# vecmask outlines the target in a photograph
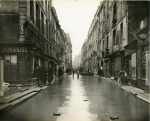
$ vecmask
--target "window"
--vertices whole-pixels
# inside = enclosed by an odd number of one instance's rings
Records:
[[[112,21],[113,25],[114,26],[115,26],[117,22],[117,7],[116,2],[113,7],[113,23]]]
[[[11,63],[13,64],[17,64],[17,56],[16,55],[12,55],[11,58]]]
[[[5,56],[5,61],[9,63],[11,62],[11,60],[10,56]]]
[[[150,80],[149,82],[150,78],[150,52],[147,51],[146,54],[146,71],[145,69],[146,73],[146,85],[150,86],[148,85],[150,85]]]
[[[47,13],[47,7],[48,9],[47,4],[47,0],[45,0],[45,8]]]
[[[105,44],[103,39],[102,42],[102,47],[103,51],[102,49],[103,52],[105,48],[104,46]]]
[[[113,9],[113,18],[116,18],[117,11],[117,7],[115,2]]]
[[[136,79],[136,53],[133,53],[131,56],[131,77],[134,79]]]
[[[0,9],[2,6],[2,1],[0,0]]]
[[[123,24],[122,22],[120,26],[121,30],[121,38],[123,38]]]
[[[6,55],[5,57],[5,61],[11,64],[17,64],[17,56],[15,55]]]
[[[116,42],[116,30],[114,30],[113,33],[113,45],[114,45],[118,44]]]
[[[41,66],[41,61],[39,57],[38,61],[38,65]]]
[[[106,49],[108,49],[109,45],[109,39],[107,35],[106,45]]]
[[[40,11],[39,6],[40,5],[36,4],[36,24],[39,29],[40,29]]]
[[[42,11],[41,13],[41,23],[42,23],[41,28],[43,35],[44,33],[44,15]]]
[[[32,21],[33,23],[34,21],[34,4],[33,0],[31,0],[30,3],[30,17]]]

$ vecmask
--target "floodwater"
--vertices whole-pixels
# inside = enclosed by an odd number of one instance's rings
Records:
[[[149,104],[144,102],[132,95],[122,90],[118,87],[112,83],[99,77],[85,76],[81,76],[78,80],[76,75],[75,77],[65,75],[62,82],[58,82],[52,85],[45,90],[28,100],[7,110],[0,115],[0,121],[112,121],[114,117],[114,121],[150,121],[149,118],[150,115],[149,110]]]

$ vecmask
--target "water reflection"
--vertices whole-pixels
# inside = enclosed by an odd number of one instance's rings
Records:
[[[57,83],[42,91],[38,94],[32,98],[24,102],[19,105],[17,105],[3,114],[0,113],[0,121],[110,121],[110,116],[117,116],[120,118],[116,121],[149,121],[149,110],[150,105],[138,99],[133,95],[128,94],[130,93],[125,92],[118,87],[111,83],[103,79],[95,77],[81,76],[78,80],[75,74],[74,80],[72,76],[65,76],[61,84]],[[60,114],[59,116],[54,116],[53,113]]]
[[[84,101],[89,99],[88,98],[86,95],[84,87],[82,83],[83,82],[78,79],[74,78],[74,80],[71,80],[70,91],[71,89],[71,95],[68,97],[66,97],[70,99],[69,100],[65,102],[64,103],[58,110],[62,115],[59,117],[58,117],[57,121],[94,121],[96,119],[96,115],[90,113],[89,111],[89,107],[90,103],[89,101]]]

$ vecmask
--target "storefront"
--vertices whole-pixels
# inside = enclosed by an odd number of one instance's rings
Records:
[[[149,86],[150,86],[150,51],[147,51],[146,54],[146,85]]]
[[[145,81],[145,85],[148,86],[150,86],[150,51],[148,50],[148,46],[146,49],[146,46],[143,50],[142,55],[142,59],[141,72],[141,78]]]
[[[131,60],[129,61],[130,63],[130,67],[129,68],[131,76],[132,79],[135,80],[136,80],[136,74],[137,76],[136,71],[137,67],[135,66],[137,65],[136,62],[136,55],[137,57],[136,53],[132,53],[131,56]]]

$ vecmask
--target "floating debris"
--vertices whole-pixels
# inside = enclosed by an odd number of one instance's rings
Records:
[[[53,116],[61,116],[61,114],[59,113],[53,113]]]
[[[86,98],[84,101],[88,101]]]
[[[120,118],[117,116],[110,116],[111,121],[112,120],[116,120]]]

